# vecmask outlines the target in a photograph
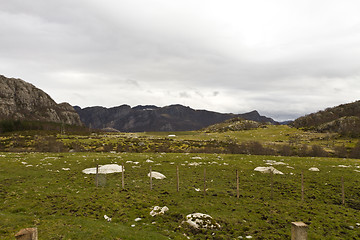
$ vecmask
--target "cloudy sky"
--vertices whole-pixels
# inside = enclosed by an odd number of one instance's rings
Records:
[[[164,0],[36,0],[29,1],[12,0],[0,0],[0,74],[9,77],[20,78],[45,91],[57,102],[66,102],[83,107],[100,105],[109,107],[127,104],[131,106],[153,104],[159,106],[182,104],[197,109],[204,109],[222,112],[242,113],[257,109],[262,114],[278,120],[293,119],[302,115],[360,99],[360,1],[356,0]]]

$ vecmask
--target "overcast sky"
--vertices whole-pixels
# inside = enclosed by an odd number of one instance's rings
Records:
[[[344,103],[352,102],[360,98],[360,0],[160,0],[33,0],[29,1],[15,0],[0,0],[0,74],[10,77],[20,78],[47,92],[56,102],[65,102],[82,107],[99,106],[111,107],[126,104],[133,106],[150,104],[161,106],[181,104],[195,108],[222,112],[243,113],[256,109],[263,115],[279,120],[293,119],[306,114]]]

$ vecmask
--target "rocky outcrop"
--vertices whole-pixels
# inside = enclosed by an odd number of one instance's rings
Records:
[[[202,110],[195,110],[189,107],[178,105],[173,105],[162,107],[151,106],[153,105],[131,107],[127,105],[123,105],[121,106],[112,108],[96,107],[90,107],[86,108],[74,107],[80,116],[85,125],[91,128],[101,129],[108,128],[113,128],[125,132],[159,131],[185,131],[198,130],[217,123],[236,117],[263,122],[269,122],[272,124],[277,124],[274,120],[260,115],[256,110],[249,113],[241,114],[226,114]]]
[[[250,120],[246,120],[242,118],[237,117],[229,120],[227,120],[224,122],[212,125],[204,129],[205,132],[218,132],[237,131],[248,130],[257,128],[262,127],[266,127],[267,123],[263,123]]]
[[[83,125],[78,114],[70,104],[66,103],[57,104],[48,94],[32,85],[20,79],[10,78],[0,75],[0,120],[18,120],[37,121],[63,123],[73,125]]]

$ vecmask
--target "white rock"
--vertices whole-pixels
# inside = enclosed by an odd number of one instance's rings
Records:
[[[109,222],[113,219],[111,218],[106,215],[104,215],[104,219],[108,221]]]
[[[320,171],[319,168],[313,167],[312,167],[307,170],[311,171]]]
[[[274,174],[278,174],[282,175],[283,174],[282,172],[278,170],[273,167],[257,167],[253,170],[256,171],[258,171],[262,173],[270,173],[272,172]]]
[[[166,177],[166,176],[158,172],[154,171],[151,172],[151,177],[157,179],[165,179]],[[148,177],[150,177],[150,173],[148,173]]]
[[[211,229],[220,228],[221,226],[213,220],[211,216],[207,214],[199,213],[194,213],[186,216],[186,222],[192,227],[196,229]]]
[[[152,163],[155,162],[149,159],[147,159],[146,162],[148,163]]]
[[[141,221],[141,218],[136,218],[134,221],[136,222]]]
[[[162,207],[157,206],[154,206],[152,209],[152,211],[150,213],[151,216],[161,215],[165,213],[165,212],[169,210],[170,209],[166,206]]]
[[[109,164],[105,165],[99,166],[98,173],[101,174],[107,174],[112,173],[121,172],[123,171],[122,166],[121,166],[117,164]],[[83,170],[82,172],[86,174],[96,174],[96,167],[94,168],[88,168]]]

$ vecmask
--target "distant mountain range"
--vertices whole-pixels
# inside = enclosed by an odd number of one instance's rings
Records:
[[[120,106],[111,108],[99,107],[88,107],[83,109],[77,106],[74,107],[85,125],[92,128],[114,130],[125,132],[159,131],[183,131],[198,130],[206,127],[210,125],[222,122],[232,118],[239,117],[244,119],[273,124],[278,124],[277,122],[270,118],[260,115],[257,111],[241,114],[221,113],[203,110],[197,110],[181,105],[172,105],[163,107],[159,107],[151,105],[131,107],[128,105],[122,105]]]
[[[227,120],[237,118],[254,121],[262,123],[279,124],[279,123],[270,118],[261,115],[256,111],[241,114],[221,113],[204,110],[197,110],[181,105],[172,105],[163,107],[159,107],[151,105],[131,107],[128,105],[123,105],[111,108],[99,107],[92,107],[82,108],[65,103],[57,104],[48,94],[32,85],[20,79],[10,78],[0,75],[0,121],[11,120],[49,122],[62,123],[79,126],[85,125],[90,128],[129,132],[156,131],[180,131],[199,130],[214,124],[221,123]],[[323,132],[335,132],[343,135],[360,136],[360,100],[352,103],[344,104],[298,118],[293,122],[288,122],[295,127],[307,129]],[[254,125],[249,123],[236,120],[235,122],[231,122],[234,128],[242,128]],[[217,128],[224,127],[220,124]]]

